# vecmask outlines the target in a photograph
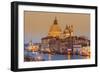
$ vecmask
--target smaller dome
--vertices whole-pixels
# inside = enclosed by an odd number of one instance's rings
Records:
[[[69,33],[69,28],[66,24],[66,27],[63,33],[65,33],[63,34]]]
[[[68,37],[72,35],[73,35],[73,26],[71,24],[70,26],[66,25],[66,27],[63,33],[64,35],[64,37]]]
[[[63,33],[64,37],[69,37],[70,35],[70,31],[68,30],[70,30],[68,25],[66,25],[66,27]]]

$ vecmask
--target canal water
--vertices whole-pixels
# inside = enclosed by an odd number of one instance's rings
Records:
[[[53,54],[55,55],[47,54],[43,54],[30,52],[25,51],[24,54],[24,56],[28,56],[32,58],[34,58],[38,56],[41,56],[45,61],[52,60],[64,60],[77,59],[86,59],[88,57],[77,55],[65,55]]]
[[[59,54],[55,55],[51,55],[51,56],[49,54],[45,54],[43,55],[45,60],[64,60],[77,59],[85,59],[85,57],[77,55],[57,55]],[[50,56],[52,58],[49,59]]]

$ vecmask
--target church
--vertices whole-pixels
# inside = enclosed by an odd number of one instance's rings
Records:
[[[60,53],[67,53],[67,52],[69,48],[72,52],[75,47],[76,49],[78,44],[78,48],[80,48],[84,46],[90,45],[90,40],[87,39],[83,37],[74,36],[73,31],[74,33],[73,29],[73,25],[66,25],[63,31],[59,25],[57,18],[55,17],[53,24],[51,25],[47,36],[42,38],[41,41],[41,49],[48,49],[53,52]]]

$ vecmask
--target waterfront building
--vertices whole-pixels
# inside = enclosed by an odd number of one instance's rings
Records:
[[[73,51],[78,50],[78,52],[80,48],[81,50],[81,48],[86,46],[90,46],[90,40],[87,39],[87,38],[80,36],[76,36],[72,33],[74,33],[73,26],[74,25],[66,25],[65,29],[62,31],[61,30],[61,29],[58,22],[57,18],[56,17],[53,23],[50,28],[47,36],[42,38],[41,41],[41,49],[43,50],[48,49],[53,52],[62,53],[67,53],[68,51],[69,50],[73,52]]]
[[[29,45],[27,48],[28,52],[29,51],[35,52],[39,50],[39,44],[34,43],[33,45],[32,40],[31,42],[30,40]]]

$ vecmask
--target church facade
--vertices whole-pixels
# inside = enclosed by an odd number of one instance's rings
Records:
[[[61,53],[67,53],[68,51],[69,50],[73,52],[74,48],[80,48],[80,49],[85,46],[89,46],[90,44],[90,40],[87,39],[83,37],[74,36],[73,31],[74,33],[73,28],[73,26],[71,25],[66,25],[65,29],[62,31],[58,23],[57,19],[56,17],[53,23],[50,28],[47,36],[42,38],[41,41],[41,48],[42,50],[46,50],[46,49],[52,52]]]

